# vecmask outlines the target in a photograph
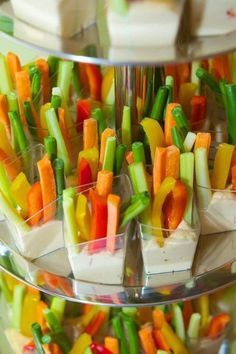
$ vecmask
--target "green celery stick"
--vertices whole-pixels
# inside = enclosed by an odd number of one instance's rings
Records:
[[[75,245],[79,243],[78,231],[76,222],[75,211],[74,201],[72,197],[67,196],[63,191],[63,205],[64,217],[66,228],[66,235],[68,243],[72,245]]]
[[[181,134],[177,126],[175,126],[171,128],[171,133],[174,146],[175,144],[179,149],[182,154],[183,153],[185,152],[184,146],[184,142]]]
[[[45,151],[47,154],[49,158],[52,162],[56,159],[57,155],[57,142],[55,138],[49,135],[50,136],[45,137],[44,139],[44,143]]]
[[[181,132],[184,137],[186,137],[186,136],[189,131],[189,126],[188,121],[185,115],[181,106],[177,106],[172,110],[172,114],[177,126]]]
[[[56,158],[53,163],[53,165],[55,176],[56,181],[57,193],[58,196],[62,196],[63,192],[63,191],[65,188],[64,168],[64,163],[62,159]]]
[[[200,334],[201,319],[201,315],[198,313],[193,313],[191,316],[188,327],[187,332],[189,339],[198,339]]]
[[[227,84],[225,85],[224,86],[224,95],[226,96],[223,96],[226,103],[226,108],[228,124],[227,129],[228,129],[228,133],[230,140],[231,143],[236,144],[236,84]]]
[[[28,126],[29,130],[32,135],[33,136],[37,136],[37,133],[34,120],[30,103],[30,101],[25,101],[24,103],[23,101],[23,106],[24,112]]]
[[[121,227],[125,226],[126,225],[132,220],[138,216],[149,206],[150,202],[150,198],[148,192],[143,192],[138,195],[134,202],[129,205],[126,210],[122,213],[121,218]]]
[[[63,97],[66,103],[68,102],[69,98],[69,91],[72,78],[72,72],[74,64],[72,61],[64,61],[60,60],[59,62],[58,73],[57,86],[60,87],[62,94]]]
[[[190,152],[193,148],[196,138],[196,134],[192,132],[188,132],[188,134],[186,136],[183,145],[184,143],[184,148],[186,152]]]
[[[143,143],[138,141],[139,142],[134,142],[132,145],[132,150],[134,157],[134,162],[144,162],[142,163],[146,164],[145,153]]]
[[[32,94],[32,100],[34,103],[36,99],[38,104],[38,99],[40,95],[41,83],[41,73],[37,68],[37,70],[34,74],[32,80],[31,86]]]
[[[142,162],[135,162],[131,164],[128,167],[129,172],[133,188],[135,193],[140,193],[148,191],[148,188],[144,166]]]
[[[81,93],[81,89],[82,89],[80,84],[78,71],[77,66],[74,66],[74,67],[72,71],[72,82],[74,95],[78,98]]]
[[[51,107],[54,108],[55,112],[58,113],[58,108],[61,107],[62,101],[62,99],[60,95],[55,95],[53,94],[51,98]]]
[[[136,307],[123,307],[122,310],[122,312],[128,316],[133,317],[137,314],[137,310],[138,311]]]
[[[128,340],[129,352],[131,354],[138,354],[140,353],[139,346],[139,339],[138,335],[137,326],[134,320],[129,317],[124,319],[123,320],[125,331],[127,335]]]
[[[189,153],[184,153],[180,155],[180,178],[182,182],[186,185],[187,189],[187,204],[185,209],[184,218],[186,222],[190,225],[192,224],[192,219],[193,199],[193,192],[194,172],[194,154],[191,152],[187,152]]]
[[[59,322],[60,323],[61,323],[63,318],[64,312],[65,312],[66,300],[61,298],[55,297],[53,297],[52,300],[51,304],[50,309],[54,314]]]
[[[168,76],[166,76],[165,83],[165,84],[168,89],[168,96],[166,105],[173,102],[174,100],[174,78],[170,75]]]
[[[57,73],[58,67],[59,58],[49,55],[51,56],[48,56],[47,60],[49,67],[49,69],[50,77]]]
[[[23,284],[19,284],[14,286],[13,293],[12,315],[12,327],[17,330],[20,331],[21,327],[22,313],[23,303],[26,290],[26,286]]]
[[[114,169],[115,171],[115,175],[119,175],[121,172],[121,171],[125,156],[126,148],[123,144],[119,144],[116,149],[115,161],[115,165]]]
[[[10,190],[10,184],[11,184],[9,179],[6,173],[5,167],[4,166],[2,162],[0,160],[0,190],[3,194],[12,208],[15,208],[16,206],[16,204],[13,197],[12,196]]]
[[[106,128],[106,123],[104,115],[102,110],[100,109],[102,108],[96,108],[92,110],[92,114],[91,114],[93,118],[97,120],[98,124],[99,132],[99,134],[103,134],[102,133]]]
[[[28,72],[31,80],[32,80],[35,73],[39,71],[37,65],[33,64],[30,64],[28,67]]]
[[[159,87],[159,88],[155,98],[151,113],[150,117],[154,119],[157,119],[158,121],[163,119],[163,115],[164,109],[165,108],[168,96],[168,88],[165,86],[164,86]]]
[[[72,169],[70,160],[69,156],[60,128],[55,111],[52,107],[51,109],[47,110],[45,114],[47,126],[49,131],[49,134],[56,139],[57,143],[57,154],[58,158],[60,158],[64,161],[65,169],[65,173],[67,177],[70,174]]]
[[[106,142],[104,158],[102,168],[104,170],[108,170],[112,172],[113,172],[114,168],[115,157],[116,151],[116,137],[115,137],[111,136],[113,137],[108,137]]]
[[[75,204],[76,196],[76,192],[74,188],[73,187],[69,187],[69,188],[63,190],[63,197],[65,197],[72,198]]]
[[[8,95],[13,89],[13,86],[9,71],[9,69],[4,55],[0,53],[0,71],[1,75],[0,86],[0,93]]]
[[[196,71],[196,76],[204,83],[208,86],[209,86],[210,89],[217,94],[221,94],[221,91],[218,83],[212,75],[207,71],[203,68],[202,67],[198,67]]]
[[[127,15],[126,14],[128,10],[128,4],[127,0],[111,0],[111,6],[113,11],[117,14],[121,16]]]
[[[148,83],[146,96],[143,112],[142,116],[143,118],[148,117],[149,117],[150,108],[151,104],[152,97],[153,85],[153,81],[149,81]]]
[[[31,327],[32,329],[32,333],[35,345],[36,346],[37,354],[45,354],[45,352],[42,346],[42,338],[43,334],[40,325],[37,323],[33,323]]]
[[[18,100],[17,96],[15,92],[11,92],[7,95],[8,105],[8,110],[13,112],[16,111],[19,115],[19,111]],[[15,152],[19,152],[19,147],[18,142],[16,137],[16,133],[14,131],[12,124],[11,125],[11,140],[13,148]]]
[[[112,318],[112,326],[115,337],[116,337],[119,339],[120,349],[120,354],[127,354],[129,353],[127,340],[125,335],[124,332],[120,317],[116,316]]]
[[[58,96],[62,98],[62,92],[60,88],[61,87],[53,87],[52,90],[52,96]]]
[[[183,316],[182,311],[179,305],[175,304],[172,305],[173,313],[173,317],[175,328],[176,335],[184,342],[185,342],[185,330]]]
[[[199,208],[202,209],[207,209],[212,197],[211,185],[208,166],[207,150],[204,148],[197,148],[195,152],[195,169],[197,189],[197,193]]]
[[[12,294],[9,288],[3,273],[4,272],[0,271],[0,289],[2,290],[4,297],[5,301],[8,303],[10,303],[12,300]]]
[[[9,203],[2,193],[0,193],[0,209],[3,213],[8,219],[11,222],[18,228],[20,232],[25,233],[29,231],[30,231],[31,228],[30,227],[25,221]]]
[[[197,85],[197,89],[196,94],[199,94],[200,92],[200,81],[198,77],[197,78],[196,73],[197,69],[201,66],[201,61],[193,61],[191,65],[191,82],[196,84]]]
[[[126,106],[124,106],[123,111],[122,121],[121,130],[121,136],[122,144],[123,144],[128,148],[126,149],[131,150],[132,137],[131,134],[131,111],[130,107]]]

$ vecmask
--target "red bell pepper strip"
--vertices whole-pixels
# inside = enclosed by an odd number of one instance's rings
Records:
[[[192,302],[189,300],[187,300],[183,302],[183,316],[185,328],[187,330],[190,320],[192,313],[193,315],[193,311]]]
[[[106,318],[106,313],[103,311],[99,311],[95,317],[89,324],[85,329],[85,332],[90,335],[93,336],[96,334],[103,324]]]
[[[210,322],[208,329],[208,334],[207,332],[208,337],[212,338],[213,339],[217,338],[223,331],[227,325],[230,321],[230,317],[228,314],[224,314],[224,313],[213,317]]]
[[[214,57],[213,57],[211,61],[211,69],[212,73],[217,80],[225,80],[229,82],[232,82],[232,76],[230,70],[229,62],[229,58],[228,55],[222,55]]]
[[[112,352],[103,346],[99,344],[93,343],[90,346],[90,348],[94,354],[112,354]]]
[[[175,230],[178,226],[182,220],[185,210],[187,202],[187,190],[185,184],[180,181],[176,181],[176,183],[172,191],[167,197],[163,207],[164,221],[164,226],[166,229]]]
[[[78,185],[80,186],[79,190],[81,191],[85,188],[82,188],[80,187],[85,185],[93,182],[92,171],[89,163],[86,159],[82,158],[81,158],[79,162],[78,169]]]
[[[91,64],[85,64],[86,66],[86,72],[89,84],[90,93],[90,97],[94,100],[99,101],[101,101],[101,93],[102,79],[102,75],[99,67],[95,65]]]
[[[164,337],[161,331],[162,330],[156,329],[153,331],[153,335],[155,343],[158,349],[160,349],[164,351],[167,351],[169,353],[171,348],[170,347]]]
[[[83,121],[89,118],[91,114],[91,100],[89,99],[78,99],[76,107],[77,109],[77,130],[78,132],[82,132],[83,130]]]
[[[200,96],[193,96],[193,98],[191,100],[191,110],[190,123],[191,129],[196,130],[196,131],[202,128],[204,121],[205,123],[206,115],[207,103],[206,98],[207,97],[203,96],[198,95]]]

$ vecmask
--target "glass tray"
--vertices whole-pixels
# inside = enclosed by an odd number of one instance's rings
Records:
[[[54,55],[75,61],[107,65],[122,65],[151,64],[160,65],[166,63],[173,63],[190,61],[201,58],[232,51],[236,48],[236,31],[226,35],[221,35],[208,37],[190,38],[181,35],[179,40],[175,46],[158,47],[154,45],[150,48],[122,48],[113,47],[110,43],[107,28],[105,22],[105,16],[101,13],[97,21],[96,25],[91,26],[86,30],[70,38],[64,38],[53,35],[31,26],[15,18],[9,1],[4,0],[0,0],[0,32],[2,37],[10,41],[16,42],[28,47],[42,51],[46,54]],[[105,0],[97,0],[100,4]],[[188,30],[183,30],[185,34],[189,32]]]

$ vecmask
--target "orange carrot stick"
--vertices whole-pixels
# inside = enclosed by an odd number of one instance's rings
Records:
[[[229,82],[232,82],[232,76],[230,71],[229,60],[228,55],[222,55],[214,57],[213,57],[211,61],[211,71],[217,80],[225,80]]]
[[[155,196],[160,186],[166,175],[166,153],[167,149],[162,147],[157,147],[155,151],[154,163],[153,168],[153,190]]]
[[[63,354],[63,353],[58,344],[55,343],[51,343],[49,346],[49,350],[50,354]]]
[[[16,89],[18,96],[19,108],[22,122],[24,122],[25,124],[26,121],[23,108],[23,102],[31,98],[31,84],[29,75],[27,71],[23,70],[18,72],[17,72],[15,76],[16,80]]]
[[[133,163],[134,161],[134,156],[133,151],[129,151],[125,153],[125,157],[126,161],[129,165]]]
[[[196,151],[197,148],[206,148],[209,155],[209,151],[211,144],[211,134],[209,133],[197,133],[197,135],[194,147],[194,151]]]
[[[109,350],[113,354],[119,354],[119,343],[118,339],[113,337],[108,337],[107,335],[104,340],[105,348]]]
[[[232,186],[232,190],[236,190],[236,165],[234,165],[231,169]]]
[[[43,99],[43,103],[46,103],[50,101],[50,92],[51,88],[50,87],[49,70],[49,66],[46,60],[42,59],[38,59],[37,61],[36,59],[36,64],[41,74],[42,82],[42,89]]]
[[[108,136],[109,137],[115,136],[115,132],[114,130],[110,128],[106,128],[101,135],[101,139],[100,156],[99,161],[102,166],[104,158],[105,153],[105,149]]]
[[[44,210],[43,213],[44,222],[51,220],[54,216],[56,212],[56,204],[52,203],[56,198],[56,186],[55,182],[53,169],[50,161],[47,155],[45,155],[37,164],[39,172],[41,188],[42,190],[42,198]]]
[[[141,341],[142,346],[145,353],[146,354],[156,354],[157,349],[156,348],[155,343],[152,336],[152,328],[149,326],[145,326],[147,327],[143,327],[140,331],[139,329],[139,337]]]
[[[22,70],[21,64],[18,56],[15,54],[11,52],[8,52],[6,56],[6,58],[10,73],[13,82],[15,85],[16,77],[16,73]]]
[[[166,158],[165,173],[165,177],[172,177],[176,179],[180,178],[179,177],[180,159],[180,150],[174,145],[170,145],[172,146],[167,147],[166,152]]]
[[[170,347],[167,342],[162,333],[159,329],[155,329],[153,332],[153,334],[155,341],[156,344],[158,349],[165,351],[169,353],[170,353],[171,348]]]
[[[165,316],[163,312],[164,311],[158,310],[160,309],[156,309],[152,312],[154,327],[156,329],[161,329],[165,321]]]
[[[98,133],[97,120],[93,118],[89,118],[89,119],[84,120],[83,127],[83,142],[84,150],[89,149],[94,147],[98,148]]]
[[[106,170],[102,170],[98,172],[96,188],[98,195],[106,197],[111,193],[113,180],[113,173],[110,171]]]
[[[41,186],[40,182],[36,182],[36,183],[32,185],[27,195],[27,206],[29,219],[28,222],[31,226],[34,226],[38,224],[43,215],[42,208],[43,208],[42,193]]]
[[[116,248],[116,236],[118,232],[120,216],[120,208],[121,200],[119,196],[113,194],[109,194],[108,197],[107,202],[108,210],[107,231],[107,250],[112,253],[114,253]]]
[[[189,63],[182,63],[177,65],[177,68],[178,84],[180,88],[181,84],[185,83],[190,81],[190,67]]]
[[[211,338],[214,339],[218,337],[223,331],[229,322],[230,320],[230,316],[227,314],[223,314],[220,314],[213,317],[210,322],[207,335]]]
[[[7,100],[5,95],[0,95],[0,123],[1,121],[4,125],[8,138],[10,138],[11,134],[10,121],[9,122],[8,111],[8,107]]]
[[[175,107],[180,106],[178,103],[171,103],[167,105],[167,107],[165,117],[165,124],[164,128],[165,140],[165,144],[168,146],[173,144],[172,140],[172,136],[171,131],[172,127],[176,126],[176,123],[173,117],[172,111]]]
[[[8,155],[0,148],[0,160],[3,164],[9,178],[12,182],[15,179],[20,172],[19,166],[16,163],[12,162]]]

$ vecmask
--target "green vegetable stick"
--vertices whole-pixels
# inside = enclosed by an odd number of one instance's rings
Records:
[[[15,110],[18,114],[19,112],[18,101],[17,96],[15,92],[11,92],[7,95],[8,105],[8,110],[14,112]],[[16,137],[16,133],[14,131],[12,124],[11,125],[11,140],[13,148],[15,152],[19,152],[19,147],[18,142]]]
[[[102,133],[106,128],[106,123],[104,115],[102,110],[100,109],[102,108],[95,108],[94,110],[93,108],[92,114],[91,114],[93,118],[97,120],[98,124],[99,132],[99,134],[103,134]]]
[[[53,166],[55,174],[56,183],[57,193],[58,196],[62,196],[63,192],[63,191],[65,188],[64,168],[64,163],[62,159],[56,158],[53,163]]]
[[[2,291],[4,295],[5,300],[8,304],[9,303],[12,301],[12,294],[9,288],[3,273],[4,272],[0,271],[0,288]]]
[[[54,75],[55,74],[56,74],[58,67],[59,58],[58,58],[54,56],[48,56],[47,63],[48,61],[49,69],[50,77]]]
[[[170,75],[168,76],[167,77],[166,75],[165,84],[168,89],[168,96],[166,105],[168,105],[168,104],[173,102],[174,100],[174,78]]]
[[[140,353],[139,346],[139,338],[137,332],[137,326],[133,319],[129,318],[123,320],[125,330],[127,335],[129,348],[129,353],[132,354],[138,354]]]
[[[184,343],[185,341],[185,330],[183,316],[182,311],[179,305],[175,304],[172,305],[173,313],[173,317],[175,328],[176,334]]]
[[[57,155],[57,142],[55,138],[49,135],[50,136],[45,137],[44,139],[44,143],[45,151],[47,154],[49,158],[52,162],[56,159]]]
[[[52,95],[51,100],[51,107],[54,108],[55,112],[58,113],[58,108],[61,107],[62,103],[62,101],[61,96],[57,95]]]
[[[132,202],[122,214],[121,217],[121,227],[125,226],[126,225],[132,220],[138,216],[146,210],[150,203],[150,198],[148,192],[143,192],[141,193],[140,193],[133,203]]]
[[[188,134],[186,136],[183,145],[184,143],[184,148],[186,152],[190,152],[193,148],[196,138],[196,134],[192,132],[188,132]]]
[[[41,86],[41,73],[38,69],[34,74],[32,80],[31,86],[32,94],[32,99],[33,101],[38,98],[40,92]]]
[[[119,144],[116,149],[115,164],[115,175],[119,175],[121,172],[122,167],[125,156],[126,148],[123,144]]]
[[[64,312],[65,312],[66,300],[61,298],[55,297],[53,297],[52,300],[51,304],[50,309],[54,314],[59,322],[60,323],[61,323],[63,318]]]
[[[227,117],[228,123],[228,127],[227,127],[230,140],[231,143],[236,144],[236,84],[227,84],[229,85],[224,85],[224,89],[226,106]]]
[[[49,134],[55,138],[57,142],[57,156],[63,160],[64,161],[65,169],[65,173],[67,177],[70,174],[72,169],[70,160],[69,156],[60,127],[57,118],[55,111],[52,107],[51,109],[47,110],[45,114],[47,126],[49,131]]]
[[[4,165],[0,160],[0,190],[3,194],[11,206],[11,207],[15,208],[16,206],[16,204],[13,197],[12,196],[10,190],[10,184],[11,184],[6,172]]]
[[[0,86],[0,93],[8,95],[13,89],[13,86],[9,71],[9,69],[4,55],[0,53],[0,71],[1,75]]]
[[[167,100],[168,96],[168,88],[165,86],[161,86],[158,90],[158,91],[155,98],[154,103],[150,117],[154,119],[160,120],[163,119],[163,112],[166,105]]]
[[[208,165],[207,150],[204,148],[197,148],[195,152],[195,171],[197,188],[197,192],[199,208],[202,209],[207,209],[212,197],[211,186],[209,172]]]
[[[122,325],[121,320],[118,316],[114,316],[112,320],[112,326],[115,337],[116,337],[119,339],[120,347],[120,354],[125,354],[129,353],[127,341],[124,333]]]
[[[123,111],[122,121],[121,130],[121,134],[122,144],[123,144],[128,148],[126,149],[131,150],[131,144],[132,140],[131,131],[131,111],[130,107],[126,106],[124,106]]]
[[[199,338],[199,334],[201,322],[201,315],[198,313],[193,313],[191,316],[188,327],[187,332],[189,339],[197,339]]]
[[[134,162],[128,166],[128,168],[130,176],[134,191],[136,194],[148,191],[148,188],[144,166],[142,162]]]
[[[128,4],[127,0],[111,0],[111,6],[113,11],[119,15],[122,16],[126,15],[126,14],[128,10]]]
[[[148,83],[146,96],[143,112],[143,118],[148,117],[149,117],[150,108],[151,104],[152,95],[153,85],[153,81],[149,81]]]
[[[19,284],[14,286],[13,293],[12,315],[12,327],[17,330],[20,331],[21,327],[21,323],[22,317],[21,319],[22,313],[23,303],[26,290],[26,286],[23,284]]]
[[[201,61],[193,61],[191,67],[191,82],[196,84],[197,85],[197,89],[196,94],[199,94],[200,92],[200,81],[196,74],[197,69],[201,66]]]
[[[166,351],[158,349],[157,352],[157,354],[168,354]]]
[[[181,106],[176,106],[171,112],[175,121],[177,126],[184,136],[185,138],[189,130],[189,126],[188,121],[185,115]]]
[[[139,142],[134,142],[132,145],[132,149],[134,157],[134,162],[143,162],[145,165],[146,163],[144,148],[143,143],[138,141]]]
[[[66,196],[64,192],[63,195],[63,205],[64,217],[66,228],[66,235],[68,243],[72,245],[75,245],[79,243],[79,239],[76,221],[75,214],[75,209],[74,202],[73,198]]]
[[[116,137],[112,136],[113,137],[108,137],[106,142],[104,158],[102,168],[104,170],[108,170],[112,172],[113,172],[114,168],[115,157],[116,149]]]
[[[213,76],[204,69],[205,68],[199,67],[196,71],[196,76],[204,83],[208,86],[209,86],[210,89],[217,94],[221,94],[221,91],[218,83]]]
[[[192,225],[192,219],[193,199],[193,191],[194,171],[194,154],[190,152],[186,153],[184,153],[180,155],[180,178],[182,182],[186,185],[187,189],[187,204],[185,209],[184,218],[186,222],[190,225]]]
[[[30,103],[30,101],[27,101],[23,102],[23,107],[25,115],[29,130],[32,135],[33,136],[37,136],[37,132],[35,128],[35,124],[34,120]]]
[[[42,338],[43,334],[40,325],[37,323],[33,323],[31,327],[32,331],[32,333],[33,337],[37,352],[37,354],[45,354],[45,352],[42,346]]]
[[[171,133],[174,146],[175,144],[179,149],[182,154],[183,153],[185,152],[184,146],[184,142],[180,132],[177,126],[175,126],[171,128]]]
[[[69,92],[72,76],[72,72],[74,64],[72,61],[61,61],[63,60],[59,61],[58,75],[57,86],[60,87],[62,94],[63,97],[66,103],[68,102],[69,98]]]

